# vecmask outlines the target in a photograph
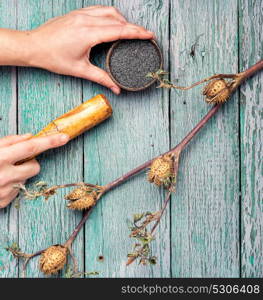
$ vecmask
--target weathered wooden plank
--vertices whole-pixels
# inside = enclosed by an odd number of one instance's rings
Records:
[[[17,100],[16,97],[16,68],[10,67],[0,67],[0,94],[1,98],[0,103],[0,137],[2,137],[11,134],[16,134],[17,130],[16,113]],[[17,210],[12,203],[8,208],[0,211],[0,277],[16,277],[18,272],[17,261],[4,249],[7,245],[18,241],[18,233],[17,223],[18,215]],[[0,2],[0,28],[16,28],[16,0],[9,1],[5,0]]]
[[[18,74],[19,119],[19,132],[36,132],[56,117],[64,113],[75,106],[80,104],[82,100],[82,91],[81,80],[57,75],[41,70],[20,68]],[[60,192],[54,197],[45,203],[42,198],[35,201],[23,201],[20,209],[19,220],[19,243],[21,248],[25,251],[30,253],[44,248],[53,244],[63,243],[72,231],[81,216],[77,213],[69,211],[65,208],[64,192]],[[80,137],[61,149],[55,150],[45,154],[39,158],[42,168],[41,174],[32,180],[34,181],[43,180],[51,184],[57,184],[82,181],[83,165],[82,161],[83,153],[83,139]],[[76,8],[81,7],[82,0],[70,1],[63,0],[49,1],[30,1],[18,1],[18,25],[19,29],[30,29],[38,26],[52,17],[63,14]],[[83,267],[83,238],[81,233],[74,244],[74,251],[78,258],[81,271]],[[28,276],[37,277],[42,277],[43,275],[39,273],[37,259],[30,263],[28,270]]]
[[[114,112],[112,118],[91,132],[85,135],[85,181],[105,184],[119,176],[148,159],[169,148],[169,125],[168,92],[159,90],[153,88],[144,92],[130,93],[122,92],[120,96],[115,96],[104,88],[84,81],[84,98],[88,98],[97,93],[105,93],[112,104]],[[158,265],[151,267],[138,266],[137,263],[125,268],[126,257],[134,242],[128,238],[129,232],[126,223],[127,216],[132,218],[132,214],[145,211],[155,211],[159,209],[163,200],[163,192],[145,181],[145,174],[136,177],[121,187],[111,192],[102,199],[92,214],[86,225],[85,247],[86,253],[86,270],[93,270],[100,271],[100,277],[170,277],[170,237],[169,210],[163,219],[154,244],[153,252],[158,258]],[[168,1],[115,1],[114,3],[127,18],[131,22],[143,25],[155,32],[162,47],[165,57],[165,62],[167,66],[169,41],[168,37],[169,7]],[[101,65],[105,58],[97,57],[97,63]],[[104,255],[104,263],[97,260],[99,255]],[[84,5],[91,5],[92,1],[84,1]],[[110,0],[102,3],[110,5]]]
[[[263,131],[263,104],[262,100],[263,96],[263,72],[255,76],[248,82],[242,86],[240,95],[241,103],[240,107],[241,147],[241,174],[242,208],[242,217],[241,221],[242,229],[241,233],[242,245],[241,251],[242,277],[257,277],[262,278],[263,274],[263,164],[262,159]],[[255,63],[263,57],[263,36],[262,32],[263,20],[263,1],[240,1],[239,11],[240,17],[240,71]]]
[[[172,277],[232,277],[239,276],[239,162],[238,131],[238,98],[236,94],[221,110],[187,148],[182,155],[178,180],[177,192],[172,201],[172,242]],[[238,71],[238,58],[237,7],[237,1],[185,1],[177,0],[171,2],[171,77],[180,85],[187,85],[215,73],[230,73]],[[171,135],[172,145],[177,143],[205,114],[211,108],[202,101],[201,86],[187,92],[171,91]]]

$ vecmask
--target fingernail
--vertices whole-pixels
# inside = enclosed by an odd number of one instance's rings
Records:
[[[61,134],[59,138],[60,142],[65,143],[69,140],[69,136],[66,134]]]
[[[111,89],[114,93],[118,95],[120,93],[120,89],[117,87],[112,87]]]

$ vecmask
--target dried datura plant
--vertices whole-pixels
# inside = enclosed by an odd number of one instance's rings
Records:
[[[252,67],[245,71],[235,74],[216,74],[212,76],[203,79],[187,87],[178,86],[173,83],[167,78],[166,78],[169,73],[161,69],[155,72],[150,72],[145,76],[158,80],[159,84],[157,88],[177,89],[182,90],[188,90],[200,84],[207,83],[207,84],[203,89],[203,94],[205,97],[205,101],[210,104],[217,104],[226,102],[230,97],[233,92],[250,76],[254,73],[255,69],[258,70],[262,67],[262,61],[260,61]]]
[[[177,88],[182,90],[186,90],[205,82],[209,82],[203,91],[206,97],[206,101],[210,103],[216,103],[205,116],[183,139],[180,143],[170,150],[146,162],[113,181],[103,186],[95,185],[88,183],[73,183],[53,186],[49,187],[44,183],[38,183],[35,190],[28,190],[22,185],[18,186],[29,200],[42,196],[47,199],[55,194],[58,189],[72,187],[72,191],[65,196],[67,203],[67,208],[73,210],[85,210],[84,214],[81,220],[65,243],[61,245],[53,245],[46,249],[41,250],[33,254],[26,254],[20,251],[17,247],[8,249],[18,258],[24,258],[23,272],[25,272],[29,260],[40,255],[39,265],[40,269],[43,273],[48,275],[56,273],[64,268],[69,254],[73,261],[73,270],[70,275],[80,274],[77,269],[77,262],[72,252],[72,244],[83,226],[98,202],[106,193],[125,182],[130,178],[143,171],[148,169],[147,180],[158,187],[166,189],[167,193],[161,209],[155,213],[150,212],[137,214],[130,223],[130,237],[136,240],[135,244],[132,250],[128,255],[127,265],[129,265],[138,259],[140,263],[144,264],[151,263],[156,264],[156,258],[151,252],[151,244],[155,237],[155,232],[165,211],[171,197],[171,193],[175,192],[176,178],[178,173],[180,154],[188,144],[204,126],[218,111],[222,104],[226,101],[242,82],[257,72],[263,69],[263,59],[243,72],[236,74],[220,74],[211,76],[196,83],[188,87],[179,87],[162,78],[167,73],[160,71],[149,75],[158,79],[160,83],[160,87],[171,88]]]
[[[148,263],[152,264],[156,264],[157,257],[152,255],[150,246],[151,242],[155,239],[154,233],[156,229],[159,224],[162,217],[170,199],[171,193],[176,191],[175,187],[176,185],[176,181],[179,165],[179,158],[181,151],[179,147],[171,153],[165,154],[158,157],[151,162],[147,176],[147,180],[151,183],[155,184],[158,187],[162,187],[167,189],[167,194],[161,210],[153,213],[148,212],[134,215],[133,222],[133,226],[128,227],[131,229],[130,237],[136,239],[132,252],[128,254],[128,260],[126,265],[130,265],[132,263],[137,259],[139,259],[139,264],[145,265]],[[152,227],[149,229],[150,225]]]

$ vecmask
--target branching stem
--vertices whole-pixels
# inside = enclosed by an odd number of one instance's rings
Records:
[[[98,197],[96,203],[104,194],[130,179],[130,178],[148,168],[155,159],[162,156],[166,154],[175,154],[179,162],[179,157],[182,151],[186,146],[204,126],[218,111],[222,104],[215,104],[206,115],[185,137],[180,143],[170,150],[146,162],[132,170],[108,184],[103,187],[98,186],[86,183],[74,183],[54,186],[46,190],[47,195],[50,193],[54,193],[57,189],[61,188],[84,185],[90,187],[97,188],[99,191]],[[173,86],[182,90],[186,90],[200,84],[216,78],[230,78],[234,79],[233,84],[231,87],[231,93],[233,93],[245,80],[253,75],[257,72],[263,69],[263,59],[257,63],[243,72],[236,74],[217,74],[210,77],[204,79],[194,84],[189,87],[183,87]],[[90,215],[95,206],[95,205],[85,212],[79,224],[76,227],[71,235],[64,245],[66,247],[71,251],[70,255],[74,258],[72,255],[71,246],[76,237]],[[156,230],[164,211],[168,204],[172,190],[169,190],[165,199],[164,205],[161,211],[160,215],[152,229],[151,232],[152,233]],[[23,268],[24,271],[30,259],[43,253],[45,249],[30,255],[20,255],[26,259]],[[178,170],[178,162],[176,166]],[[19,257],[19,255],[12,254]]]
[[[178,155],[195,136],[204,126],[218,111],[222,104],[215,104],[206,115],[185,137],[180,143],[170,150],[146,162],[132,170],[108,184],[104,186],[104,190],[101,195],[102,195],[123,183],[135,175],[141,172],[150,166],[153,160],[157,158],[166,154],[170,154],[174,153]],[[263,69],[263,59],[245,71],[240,73],[236,75],[232,74],[217,74],[205,79],[207,82],[209,79],[222,77],[223,76],[228,78],[232,78],[236,77],[238,78],[236,82],[234,87],[232,88],[232,92],[238,88],[245,80],[253,75],[257,72]],[[71,238],[71,244],[75,238],[82,227],[85,223],[95,206],[93,206],[90,210],[86,211],[82,219],[75,229]],[[201,81],[197,84],[199,84],[203,81]]]

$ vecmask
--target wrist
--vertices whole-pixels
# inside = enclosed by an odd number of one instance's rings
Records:
[[[6,29],[0,29],[0,65],[28,66],[32,66],[31,60],[33,55],[34,47],[32,43],[32,39],[30,31],[22,31]]]

